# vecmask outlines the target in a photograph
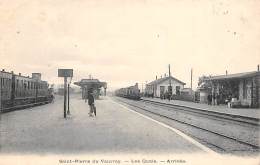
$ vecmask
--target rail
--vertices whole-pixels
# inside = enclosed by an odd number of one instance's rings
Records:
[[[139,106],[136,104],[131,103],[122,99],[115,99],[123,103],[128,105],[129,106],[134,107],[138,109],[142,110],[157,116],[168,119],[193,128],[198,130],[213,134],[214,135],[219,137],[222,138],[233,141],[234,142],[244,145],[253,149],[259,152],[260,148],[259,144],[254,144],[237,138],[218,132],[204,128],[201,127],[184,121],[173,118],[168,115],[166,115],[162,114],[157,111],[157,112],[149,110],[149,108],[147,107],[143,107]],[[222,150],[223,151],[227,151],[230,150],[225,148],[225,147],[218,145],[212,143],[207,141],[203,141]],[[194,137],[202,140],[196,136]],[[193,136],[192,133],[191,135]]]
[[[203,115],[208,116],[216,117],[217,118],[224,119],[237,122],[251,124],[249,125],[254,125],[259,126],[260,124],[260,119],[258,118],[249,117],[245,116],[232,114],[217,112],[204,109],[195,108],[187,106],[181,105],[171,104],[158,102],[156,101],[142,99],[143,102],[147,102],[148,103],[162,106],[172,108],[179,110],[191,112],[195,114]]]

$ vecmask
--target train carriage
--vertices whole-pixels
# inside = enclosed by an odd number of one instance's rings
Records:
[[[37,101],[41,102],[43,101],[47,101],[48,98],[46,97],[49,93],[48,91],[49,87],[48,89],[49,86],[47,82],[45,81],[39,81],[38,84],[37,100]]]
[[[0,81],[1,79],[0,88],[0,105],[1,111],[6,111],[8,108],[8,112],[11,109],[15,109],[15,107],[24,105],[28,105],[36,103],[44,103],[51,102],[50,98],[54,97],[50,97],[49,86],[47,82],[43,81],[39,78],[34,76],[32,77],[27,76],[23,76],[20,74],[17,75],[12,72],[6,72],[3,70],[1,71],[0,72]],[[39,76],[41,75],[37,73],[35,73]]]
[[[140,94],[140,90],[138,89],[138,85],[137,83],[133,86],[132,86],[125,88],[121,88],[115,91],[115,95],[117,96],[131,99],[138,100],[141,98]]]
[[[11,102],[10,103],[11,98],[12,84],[12,73],[5,72],[4,70],[0,72],[0,94],[1,104],[1,108],[4,108],[8,106]]]

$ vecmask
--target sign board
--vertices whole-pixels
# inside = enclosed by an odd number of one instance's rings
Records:
[[[73,77],[73,69],[58,69],[58,77]]]

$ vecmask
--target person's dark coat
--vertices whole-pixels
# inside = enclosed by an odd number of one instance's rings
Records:
[[[88,105],[92,105],[94,102],[94,98],[92,94],[88,94]]]

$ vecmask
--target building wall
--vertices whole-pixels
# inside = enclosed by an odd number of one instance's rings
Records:
[[[200,103],[208,103],[207,99],[208,93],[209,92],[205,90],[201,90],[200,93]]]
[[[254,77],[252,78],[251,87],[251,107],[256,108],[258,107],[259,109],[260,103],[260,96],[259,98],[260,94],[260,72],[258,72],[258,74]]]
[[[251,79],[241,79],[239,83],[239,101],[240,101],[242,106],[250,106],[251,108],[252,104],[252,91],[253,83],[252,85],[253,79],[254,78],[249,78]]]
[[[164,86],[165,89],[164,92],[168,91],[169,81],[170,80],[165,80],[167,81],[164,81],[159,84],[157,84],[156,89],[155,97],[160,97],[160,86]],[[176,86],[180,86],[180,92],[184,87],[184,85],[176,81],[175,82],[172,78],[171,82],[172,90],[172,94],[175,95],[176,93]]]
[[[240,80],[239,87],[239,100],[243,106],[258,107],[259,107],[260,99],[260,76],[258,73],[258,75],[250,79],[246,79],[246,81],[243,80],[245,79]],[[244,94],[245,90],[246,88],[246,95]]]

